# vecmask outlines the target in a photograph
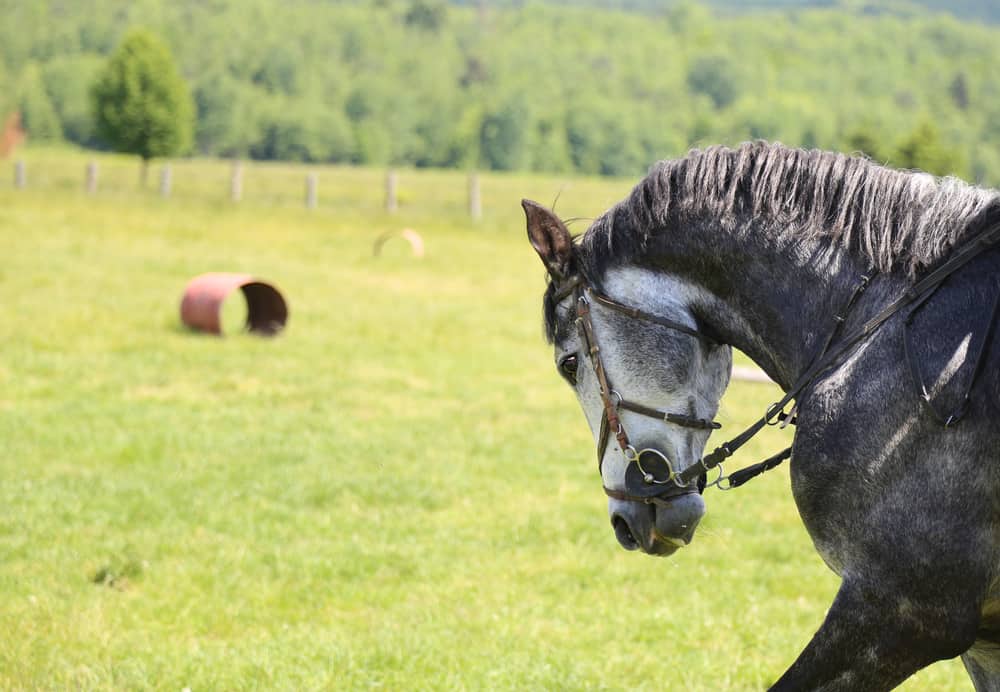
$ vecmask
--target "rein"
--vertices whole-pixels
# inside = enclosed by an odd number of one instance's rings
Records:
[[[613,433],[626,460],[625,492],[604,487],[606,494],[612,498],[659,504],[674,496],[694,491],[691,482],[698,480],[698,491],[713,485],[725,491],[734,488],[779,465],[791,456],[791,446],[763,461],[725,475],[723,463],[765,427],[779,422],[795,424],[795,413],[784,413],[785,407],[835,365],[856,346],[868,338],[887,321],[905,308],[912,307],[904,325],[904,348],[909,367],[921,389],[922,398],[938,420],[948,428],[963,415],[975,382],[982,370],[986,353],[1000,309],[1000,295],[994,303],[989,326],[977,358],[973,376],[958,410],[946,418],[935,410],[911,355],[906,330],[916,313],[950,276],[1000,241],[999,222],[985,228],[928,275],[916,282],[877,314],[838,341],[848,317],[873,277],[864,275],[834,319],[833,327],[812,362],[781,399],[769,406],[761,417],[736,436],[722,444],[699,461],[680,471],[675,470],[666,455],[655,449],[638,450],[632,445],[617,411],[623,409],[672,424],[697,429],[719,429],[719,423],[682,414],[666,412],[629,401],[611,387],[602,362],[590,314],[590,300],[635,319],[651,322],[700,339],[709,344],[718,342],[699,330],[618,302],[598,291],[579,274],[569,279],[555,294],[556,303],[573,294],[576,305],[576,324],[598,382],[603,409],[597,453],[600,471],[609,437]],[[707,484],[707,472],[718,468],[718,478]]]

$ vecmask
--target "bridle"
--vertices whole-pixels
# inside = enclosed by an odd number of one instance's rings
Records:
[[[637,449],[631,442],[619,413],[621,409],[682,427],[701,430],[712,430],[722,428],[718,422],[680,413],[667,412],[625,399],[610,383],[602,361],[590,310],[591,300],[603,306],[632,318],[654,323],[690,336],[710,345],[717,345],[716,341],[698,329],[618,302],[598,290],[581,276],[577,275],[564,283],[554,297],[557,303],[572,294],[576,308],[575,323],[597,381],[603,409],[597,446],[598,470],[602,471],[603,458],[612,432],[627,463],[625,491],[604,487],[605,493],[611,498],[651,503],[682,494],[694,492],[690,479],[684,481],[665,453],[653,448]],[[706,476],[702,472],[698,476],[697,491],[702,492],[706,485]]]
[[[651,322],[715,345],[719,342],[698,329],[619,303],[598,290],[580,274],[556,278],[560,282],[553,297],[557,304],[572,294],[576,308],[576,324],[598,383],[603,409],[597,452],[600,471],[610,434],[614,434],[627,462],[624,491],[604,487],[605,494],[615,499],[661,504],[675,496],[696,492],[691,482],[697,480],[698,493],[711,485],[726,490],[734,488],[779,465],[791,456],[791,446],[762,461],[725,476],[722,463],[764,428],[781,422],[795,424],[795,413],[786,414],[784,408],[795,399],[797,408],[800,395],[891,318],[907,307],[911,310],[903,324],[904,350],[909,369],[920,388],[921,400],[944,427],[951,427],[964,415],[972,388],[983,369],[987,347],[1000,312],[1000,296],[995,300],[984,340],[960,408],[946,417],[936,412],[909,348],[907,331],[915,315],[952,274],[1000,242],[1000,222],[985,222],[949,258],[913,284],[879,312],[849,333],[842,334],[853,309],[874,278],[864,274],[843,307],[833,318],[834,324],[812,361],[782,398],[769,406],[761,417],[735,437],[725,442],[703,458],[683,469],[675,469],[665,454],[653,448],[638,450],[632,445],[618,412],[622,409],[683,427],[705,430],[720,429],[720,423],[683,414],[666,412],[629,401],[612,388],[603,365],[590,313],[590,300],[634,319]],[[718,478],[706,484],[707,473],[718,467]]]

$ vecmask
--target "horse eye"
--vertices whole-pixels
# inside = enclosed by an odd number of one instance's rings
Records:
[[[576,354],[572,354],[561,359],[558,366],[560,374],[571,384],[575,385],[577,381],[578,359]]]

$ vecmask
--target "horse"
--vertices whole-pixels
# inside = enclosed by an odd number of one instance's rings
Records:
[[[861,157],[752,141],[734,148],[710,147],[653,166],[631,193],[574,238],[555,212],[524,199],[529,240],[548,272],[542,315],[558,372],[574,390],[593,434],[613,531],[623,548],[667,556],[691,544],[710,488],[737,484],[738,472],[725,476],[720,463],[766,423],[795,423],[791,449],[743,472],[740,483],[789,457],[792,496],[817,552],[842,581],[825,618],[804,649],[771,690],[888,690],[934,661],[960,656],[977,690],[1000,690],[1000,338],[992,338],[1000,300],[1000,192],[916,171],[893,170]],[[787,393],[749,429],[703,457],[721,397],[730,380],[733,347],[748,355]]]

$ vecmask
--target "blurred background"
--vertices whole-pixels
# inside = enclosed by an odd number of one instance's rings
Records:
[[[590,2],[385,0],[0,0],[0,689],[601,689],[760,690],[778,678],[817,629],[838,586],[802,527],[783,467],[732,493],[710,492],[697,539],[668,561],[624,552],[614,538],[593,457],[593,440],[571,392],[557,375],[540,327],[545,271],[525,240],[521,197],[555,205],[575,233],[625,195],[652,163],[699,146],[757,138],[865,154],[880,162],[996,186],[1000,174],[1000,2],[594,0]],[[190,279],[206,272],[237,272],[269,282],[284,294],[291,315],[282,334],[266,339],[244,333],[246,307],[238,290],[223,305],[223,339],[184,327],[177,308]],[[772,383],[734,380],[718,413],[726,435],[744,427],[778,397]],[[920,672],[904,690],[970,690],[960,662],[946,661]],[[768,428],[735,463],[753,463],[788,445],[791,432]],[[420,237],[422,257],[405,241]]]
[[[180,125],[185,131],[170,154],[316,162],[635,176],[656,160],[680,155],[692,146],[765,137],[791,145],[863,152],[880,161],[995,184],[1000,176],[1000,47],[995,26],[1000,10],[998,2],[937,0],[868,2],[857,0],[670,1],[666,0],[513,1],[377,0],[350,2],[247,0],[240,1],[6,0],[0,4],[0,113],[20,112],[29,140],[98,148],[121,148],[95,121],[92,89],[128,30],[142,27],[167,46],[191,102]]]

